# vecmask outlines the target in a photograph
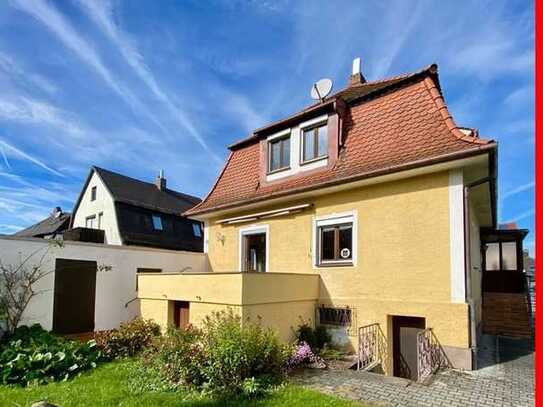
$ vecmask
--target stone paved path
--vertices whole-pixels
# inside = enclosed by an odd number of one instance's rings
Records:
[[[464,407],[475,406],[485,407],[494,406],[534,406],[534,373],[533,354],[529,344],[516,340],[486,336],[479,357],[480,369],[472,372],[465,372],[450,370],[438,373],[432,383],[428,385],[417,384],[403,379],[386,377],[379,375],[351,370],[329,370],[307,369],[293,377],[293,381],[322,392],[352,399],[366,401],[376,405],[409,407],[428,406]]]

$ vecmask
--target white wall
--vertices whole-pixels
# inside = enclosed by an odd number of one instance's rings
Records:
[[[111,271],[97,271],[95,311],[95,330],[111,329],[117,327],[120,322],[133,319],[139,312],[139,303],[136,299],[136,268],[160,268],[164,272],[173,272],[188,268],[195,272],[203,272],[205,268],[205,254],[189,252],[127,246],[106,245],[80,242],[65,242],[63,247],[49,249],[43,263],[43,270],[54,270],[56,258],[96,261],[99,266],[111,266]],[[43,239],[4,237],[0,238],[0,262],[5,265],[10,264],[18,264],[18,259],[27,257],[30,253],[37,252],[28,263],[29,266],[39,263],[39,259],[48,248],[48,241]],[[44,328],[50,330],[53,322],[54,272],[43,279],[39,288],[46,291],[34,298],[27,309],[22,324],[40,323]]]
[[[97,223],[99,213],[103,213],[102,222],[99,228],[105,231],[105,243],[109,244],[120,245],[122,244],[118,226],[113,198],[110,194],[99,176],[94,172],[84,192],[80,203],[74,216],[74,227],[86,227],[86,218],[95,215]],[[96,199],[91,202],[91,189],[96,185]]]

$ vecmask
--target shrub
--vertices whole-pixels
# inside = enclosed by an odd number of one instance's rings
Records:
[[[153,321],[137,318],[132,321],[121,323],[119,328],[107,331],[96,332],[94,338],[98,346],[102,351],[104,356],[110,359],[133,356],[140,352],[144,348],[150,346],[155,337],[160,336],[160,326]]]
[[[96,367],[102,356],[94,341],[83,343],[64,339],[56,336],[44,330],[39,324],[30,327],[22,326],[18,328],[11,334],[2,339],[0,346],[0,364],[1,384],[41,384],[59,380],[65,380],[78,374],[83,371]]]
[[[146,366],[156,371],[160,377],[175,387],[180,386],[191,388],[196,388],[202,385],[204,381],[202,370],[205,360],[202,342],[202,332],[194,327],[190,326],[186,329],[182,330],[170,327],[165,335],[156,339],[152,347],[143,353],[143,361]]]
[[[326,345],[330,344],[331,340],[331,336],[327,330],[325,326],[320,325],[313,329],[307,322],[303,322],[297,327],[296,336],[299,343],[304,342],[308,344],[312,350],[318,354]]]
[[[243,395],[253,397],[260,394],[282,379],[284,374],[285,364],[291,352],[291,347],[280,343],[274,332],[263,328],[259,324],[246,321],[242,324],[241,318],[231,310],[214,313],[205,319],[201,330],[190,326],[186,331],[170,328],[164,337],[157,338],[154,343],[143,355],[143,368],[148,377],[145,384],[138,380],[133,383],[139,383],[140,389],[165,388],[165,382],[175,389],[181,387],[220,397],[226,397]]]
[[[278,382],[282,376],[284,367],[290,352],[290,348],[280,343],[274,331],[262,328],[260,324],[246,321],[242,324],[241,318],[234,314],[230,308],[228,311],[216,312],[205,318],[203,326],[203,348],[206,359],[202,369],[205,380],[204,388],[214,394],[229,395],[243,393],[244,388],[251,393],[252,384],[245,380],[253,378],[260,384]]]

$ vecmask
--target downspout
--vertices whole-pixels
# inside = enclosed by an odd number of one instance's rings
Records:
[[[473,298],[472,287],[471,247],[470,232],[471,227],[469,199],[470,189],[488,182],[492,192],[493,188],[494,178],[490,176],[480,179],[464,186],[463,196],[464,200],[464,236],[465,280],[466,304],[468,304],[469,320],[469,340],[471,352],[473,370],[477,370],[477,359],[476,355],[477,347],[477,332],[475,306]]]

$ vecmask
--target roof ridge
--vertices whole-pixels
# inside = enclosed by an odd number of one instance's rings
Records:
[[[491,139],[482,139],[477,136],[478,132],[474,129],[470,128],[470,134],[463,133],[460,129],[469,129],[467,128],[458,126],[449,111],[442,94],[439,90],[435,82],[430,77],[426,77],[423,82],[426,88],[430,94],[434,103],[435,103],[437,109],[448,129],[457,139],[473,144],[486,145],[495,141]]]
[[[93,165],[92,168],[99,172],[102,171],[121,177],[134,181],[152,186],[156,185],[152,182],[144,181],[136,178],[103,168]],[[160,190],[161,192],[168,193],[168,191],[183,197],[178,197],[181,199],[185,198],[187,200],[196,200],[200,201],[200,198],[189,194],[169,188],[164,189],[166,190]],[[105,184],[107,182],[102,179]]]

